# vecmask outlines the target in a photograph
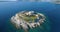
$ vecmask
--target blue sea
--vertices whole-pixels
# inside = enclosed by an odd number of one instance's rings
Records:
[[[10,25],[9,21],[10,23],[10,18],[16,14],[16,13],[26,10],[32,10],[40,13],[44,13],[47,17],[47,18],[51,23],[51,31],[49,32],[60,32],[60,4],[56,4],[47,2],[21,2],[17,1],[19,2],[0,2],[0,32],[16,32],[18,31],[14,28],[13,30],[12,26],[14,25]],[[40,32],[40,30],[36,30],[38,31],[34,30],[32,31],[31,29],[30,32],[36,31],[34,32]],[[39,29],[41,28],[37,28],[35,29]],[[24,30],[22,30],[20,31],[19,29],[20,32]],[[44,32],[44,31],[43,30],[43,32]]]

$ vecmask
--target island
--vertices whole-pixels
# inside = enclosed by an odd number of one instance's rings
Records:
[[[24,11],[20,12],[15,14],[17,15],[12,16],[11,19],[11,23],[15,25],[17,29],[23,28],[25,31],[30,28],[32,29],[36,27],[40,26],[40,24],[44,23],[46,17],[41,13],[40,13],[33,11]]]

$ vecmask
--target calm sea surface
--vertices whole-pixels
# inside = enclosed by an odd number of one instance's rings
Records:
[[[16,28],[14,28],[14,26],[10,23],[10,19],[12,16],[21,11],[24,11],[24,10],[33,10],[33,11],[36,11],[36,12],[43,13],[44,15],[46,15],[47,18],[47,22],[41,25],[43,26],[43,28],[42,27],[38,27],[34,29],[30,29],[29,32],[49,32],[49,31],[51,32],[60,32],[60,5],[57,4],[53,4],[53,3],[47,3],[47,2],[0,2],[0,32],[24,32],[24,30],[23,29],[20,29],[20,30],[16,30]],[[49,24],[51,22],[51,26],[49,26],[50,24]],[[51,31],[49,29],[50,29],[50,27],[51,27]],[[47,22],[49,22],[48,24]],[[49,21],[50,21],[50,22]]]

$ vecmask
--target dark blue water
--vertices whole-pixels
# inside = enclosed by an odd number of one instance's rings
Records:
[[[49,20],[52,22],[51,27],[51,32],[60,32],[60,5],[51,3],[43,2],[0,2],[0,32],[6,32],[8,27],[8,24],[7,23],[11,17],[12,16],[16,14],[18,12],[25,10],[33,10],[39,12],[41,12],[47,15],[45,16],[48,16]],[[11,28],[9,28],[13,31],[11,32],[16,32]]]

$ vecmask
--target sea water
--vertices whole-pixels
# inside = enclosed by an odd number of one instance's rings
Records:
[[[17,30],[14,26],[15,26],[10,23],[10,18],[13,16],[17,13],[21,11],[24,11],[24,10],[32,10],[40,13],[44,13],[44,15],[49,16],[47,17],[48,20],[46,21],[47,22],[42,24],[43,28],[42,30],[40,27],[34,28],[34,29],[29,29],[29,31],[28,32],[50,32],[50,26],[49,26],[50,24],[49,24],[50,23],[49,20],[54,23],[51,25],[52,27],[52,29],[51,30],[56,32],[56,29],[57,29],[59,32],[58,25],[57,24],[59,24],[59,21],[58,20],[59,20],[59,16],[60,16],[59,14],[59,10],[60,10],[59,8],[60,6],[59,5],[56,5],[51,3],[46,3],[46,2],[0,2],[0,32],[24,32],[24,30],[22,29]],[[58,9],[56,10],[56,9]],[[56,14],[56,13],[58,13]],[[58,10],[58,11],[57,10]],[[48,22],[48,23],[47,23]],[[57,28],[56,28],[57,27]]]

